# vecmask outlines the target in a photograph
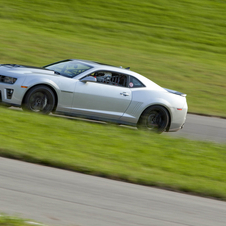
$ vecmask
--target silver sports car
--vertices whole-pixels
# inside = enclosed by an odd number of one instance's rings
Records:
[[[182,128],[186,119],[187,109],[186,94],[160,87],[160,86],[145,77],[126,68],[112,66],[85,60],[80,60],[70,59],[50,64],[41,68],[12,64],[0,64],[0,103],[9,105],[21,107],[25,110],[47,114],[51,113],[76,116],[105,121],[109,121],[121,124],[131,125],[160,133],[164,131],[176,131]]]

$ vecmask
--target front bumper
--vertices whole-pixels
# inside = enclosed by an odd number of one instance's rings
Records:
[[[24,95],[26,91],[26,89],[21,88],[21,83],[20,79],[18,79],[15,84],[12,84],[0,83],[0,103],[3,104],[14,106],[21,106],[21,105],[23,98]]]

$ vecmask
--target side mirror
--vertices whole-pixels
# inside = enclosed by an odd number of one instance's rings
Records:
[[[87,82],[95,82],[98,80],[94,77],[92,76],[88,76],[84,78],[79,81],[86,83]]]

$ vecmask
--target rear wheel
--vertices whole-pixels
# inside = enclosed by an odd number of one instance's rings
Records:
[[[167,110],[163,107],[158,105],[156,105],[148,108],[143,112],[139,120],[137,127],[145,130],[152,131],[159,133],[161,133],[165,131],[168,125],[169,121],[169,114]]]
[[[44,85],[40,85],[35,87],[34,87],[29,90],[25,97],[24,102],[22,106],[23,110],[24,110],[41,113],[44,114],[48,114],[53,110],[55,103],[55,97],[53,91],[48,87]]]

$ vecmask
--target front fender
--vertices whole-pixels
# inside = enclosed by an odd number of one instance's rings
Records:
[[[37,78],[29,78],[29,77],[28,75],[22,84],[22,86],[24,86],[28,88],[29,89],[34,86],[41,84],[46,85],[48,85],[55,89],[56,91],[60,89],[58,84],[56,84],[58,83],[54,81],[47,78],[35,79]]]
[[[23,102],[23,100],[26,94],[31,88],[36,86],[39,85],[45,85],[51,87],[55,92],[57,96],[57,100],[59,95],[59,89],[60,91],[59,85],[55,82],[47,78],[39,79],[39,80],[32,78],[26,78],[22,85],[21,84],[21,89],[26,89],[25,93],[24,91],[23,93],[23,97],[21,99],[21,105]]]

